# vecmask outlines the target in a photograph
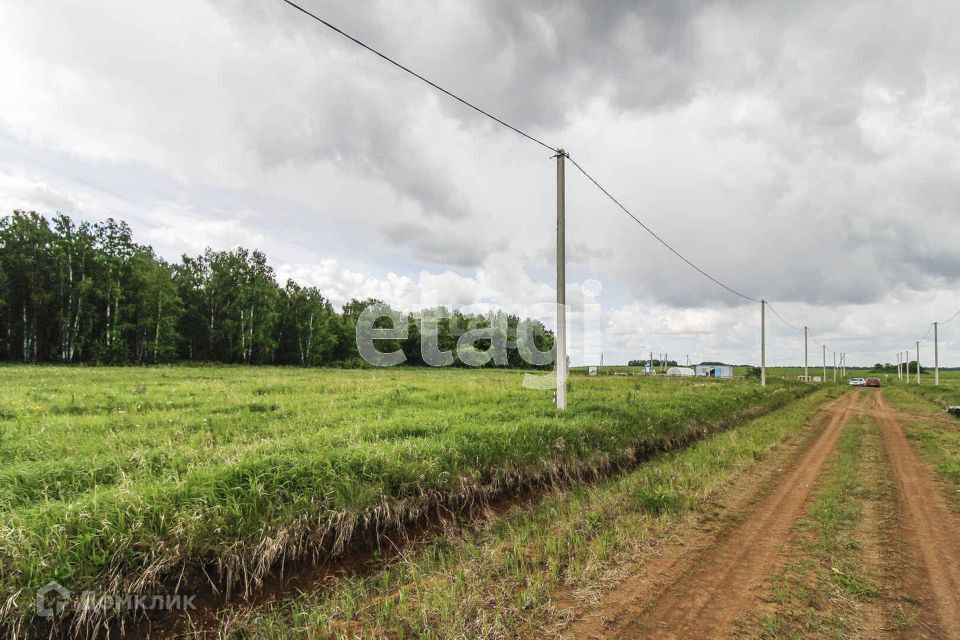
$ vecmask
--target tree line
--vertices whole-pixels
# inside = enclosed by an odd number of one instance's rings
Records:
[[[672,367],[679,366],[676,360],[668,360],[664,361],[655,357],[654,359],[636,359],[628,361],[628,366],[633,367],[640,367],[649,365],[654,368],[665,366]]]
[[[227,251],[205,250],[201,255],[170,263],[158,256],[151,247],[134,242],[131,227],[123,221],[77,222],[60,213],[49,220],[36,212],[16,211],[0,220],[0,360],[33,363],[148,364],[183,361],[314,366],[363,366],[356,344],[356,323],[363,309],[379,300],[352,300],[337,310],[319,289],[288,280],[281,286],[262,252],[241,247]],[[425,312],[438,330],[437,343],[441,350],[454,352],[454,365],[464,365],[454,348],[465,331],[494,326],[508,326],[506,358],[491,359],[487,366],[529,367],[515,344],[518,328],[534,333],[537,350],[551,351],[554,337],[540,322],[498,312],[471,314],[441,307],[424,312],[404,314],[408,337],[377,345],[383,351],[403,349],[407,364],[424,365],[420,350],[420,332]],[[490,349],[491,341],[480,339],[474,345],[476,350]]]

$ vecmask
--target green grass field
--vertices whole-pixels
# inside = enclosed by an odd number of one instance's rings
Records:
[[[281,561],[329,556],[349,547],[356,535],[376,529],[397,530],[441,506],[455,510],[525,487],[588,479],[791,401],[809,391],[809,386],[778,382],[762,390],[755,382],[576,376],[571,382],[570,409],[562,415],[553,409],[551,394],[523,389],[519,372],[401,369],[378,371],[222,367],[110,368],[0,367],[0,510],[0,600],[3,625],[12,630],[32,622],[35,589],[54,579],[75,592],[88,589],[109,593],[167,592],[174,583],[199,584],[199,580],[251,589]]]
[[[859,368],[847,368],[845,377],[841,376],[838,369],[837,378],[838,382],[845,382],[851,378],[858,377],[879,377],[885,385],[902,383],[897,378],[896,373],[887,372],[877,373],[869,369]],[[777,380],[796,381],[798,377],[804,374],[804,367],[767,367],[767,375],[769,380]],[[643,368],[618,365],[600,367],[601,375],[629,374],[638,377],[643,377]],[[941,370],[940,376],[942,385],[948,388],[955,386],[960,388],[960,371],[952,371]],[[808,371],[810,376],[823,376],[823,368],[812,361]],[[921,378],[923,384],[932,384],[934,375],[932,370],[924,368]],[[735,378],[745,378],[748,370],[748,366],[735,366]],[[587,374],[587,367],[577,367],[570,370],[577,376]],[[833,371],[832,364],[826,370],[826,382],[833,382]],[[911,381],[913,381],[913,371],[911,371]]]
[[[421,638],[429,640],[452,638],[525,638],[560,637],[556,631],[570,615],[558,601],[558,595],[587,591],[595,595],[615,579],[608,575],[636,560],[637,551],[660,536],[671,537],[672,527],[699,527],[697,517],[715,513],[714,497],[746,469],[791,438],[801,441],[826,417],[820,405],[844,390],[827,386],[805,398],[675,452],[659,455],[630,472],[564,492],[552,493],[537,503],[517,505],[511,512],[479,527],[451,532],[408,552],[378,573],[310,588],[292,598],[236,611],[218,624],[219,637],[267,640],[298,638]]]

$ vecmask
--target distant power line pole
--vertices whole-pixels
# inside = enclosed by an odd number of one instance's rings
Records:
[[[837,353],[833,351],[833,382],[836,383],[837,381]]]
[[[761,299],[761,373],[760,371],[761,379],[761,385],[766,387],[766,375],[765,352],[765,313],[766,303],[764,299]]]
[[[938,345],[938,322],[934,322],[934,349],[935,371],[935,386],[939,386],[940,382],[939,377],[939,368]]]
[[[808,327],[804,325],[804,374],[805,378],[809,378],[808,363]]]
[[[919,350],[920,342],[916,340],[916,384],[920,384],[921,373],[920,360],[920,352]]]
[[[556,154],[557,164],[557,266],[556,357],[556,406],[558,410],[565,410],[567,405],[567,356],[566,333],[565,282],[565,162],[566,154],[563,149],[558,149]]]
[[[909,349],[904,352],[905,359],[905,363],[906,383],[910,385],[910,378],[909,355]]]
[[[822,382],[826,382],[826,349],[825,345],[822,345],[823,359],[823,367]]]

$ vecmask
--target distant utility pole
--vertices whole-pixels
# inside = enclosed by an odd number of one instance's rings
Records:
[[[663,365],[662,366],[665,373],[667,369],[667,363],[668,355],[666,352],[664,355]]]
[[[904,351],[905,361],[906,383],[910,385],[910,378],[909,355],[909,350]]]
[[[935,386],[939,386],[940,382],[939,377],[939,368],[938,345],[938,322],[934,322],[934,348],[935,370]]]
[[[897,356],[897,368],[898,380],[902,380],[902,371],[901,366],[902,354],[898,353]]]
[[[808,327],[804,325],[804,374],[805,378],[809,378],[808,363]]]
[[[833,382],[836,383],[837,381],[837,353],[833,351]]]
[[[566,154],[563,149],[558,149],[556,157],[557,161],[557,298],[556,325],[556,406],[558,410],[565,410],[567,405],[567,357],[565,291],[565,162]]]
[[[766,387],[766,375],[765,352],[765,309],[766,303],[764,299],[761,299],[761,373],[760,371],[761,379],[761,385]]]
[[[826,382],[826,350],[825,345],[822,345],[823,357],[823,367],[822,382]]]
[[[655,371],[653,363],[653,355],[652,350],[649,355],[648,366],[649,364],[649,369],[650,373],[655,373]]]
[[[920,384],[921,373],[920,358],[920,352],[919,350],[920,342],[916,340],[916,384]]]

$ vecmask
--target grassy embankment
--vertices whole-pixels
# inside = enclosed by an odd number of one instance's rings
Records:
[[[537,503],[517,505],[503,517],[491,518],[485,526],[454,530],[405,553],[387,569],[362,578],[341,579],[282,602],[239,611],[221,619],[219,634],[240,638],[426,638],[478,637],[501,638],[554,637],[571,615],[573,599],[593,600],[622,566],[641,554],[653,536],[668,536],[674,527],[696,526],[698,517],[712,517],[711,497],[788,438],[805,438],[825,418],[817,411],[825,400],[839,394],[838,388],[820,389],[814,394],[679,451],[662,454],[626,474],[550,495]]]
[[[0,604],[0,626],[14,627],[31,622],[35,589],[53,579],[75,592],[88,589],[117,594],[166,592],[184,575],[188,587],[203,575],[218,585],[250,590],[281,561],[328,556],[346,549],[360,532],[398,530],[442,507],[457,511],[518,489],[593,478],[742,419],[785,404],[809,390],[803,386],[780,384],[763,389],[751,382],[697,380],[578,378],[572,382],[570,410],[560,415],[552,408],[550,395],[521,388],[518,372],[409,370],[346,371],[216,367],[134,369],[31,368],[0,367]]]

